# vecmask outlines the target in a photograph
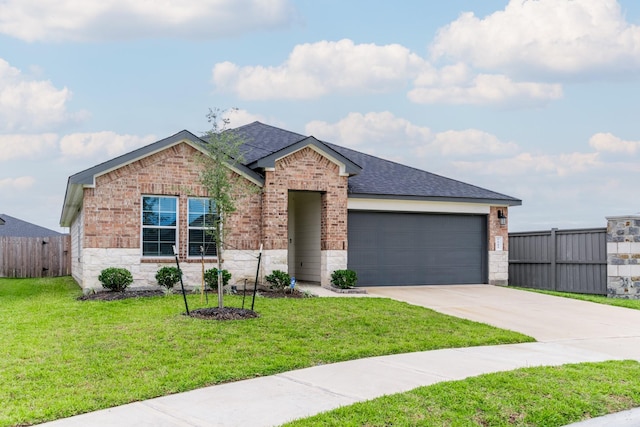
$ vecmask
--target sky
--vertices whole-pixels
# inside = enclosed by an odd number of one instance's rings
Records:
[[[509,210],[510,232],[607,226],[605,217],[640,213],[637,194],[640,180],[640,3],[636,0],[449,0],[445,1],[325,0],[0,0],[0,212],[65,233],[59,224],[68,176],[185,129],[197,134],[209,130],[208,109],[238,109],[228,115],[233,128],[256,120],[522,199],[522,205]]]

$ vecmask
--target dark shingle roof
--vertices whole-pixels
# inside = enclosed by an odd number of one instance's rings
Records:
[[[21,220],[5,214],[0,214],[0,236],[9,237],[53,237],[62,235],[62,233]]]
[[[509,196],[459,181],[383,159],[353,150],[331,144],[327,144],[362,167],[362,172],[358,175],[349,178],[349,189],[351,193],[356,194],[399,196],[410,196],[422,198],[466,199],[483,199],[501,201],[521,202],[519,200]]]
[[[372,197],[432,199],[434,200],[505,203],[509,205],[521,205],[521,200],[506,195],[387,160],[333,144],[325,142],[323,143],[363,169],[349,178],[350,197]],[[302,140],[308,137],[297,133],[291,132],[258,122],[252,123],[235,129],[245,141],[243,148],[245,153],[245,164],[249,165],[259,159],[270,155]]]
[[[308,137],[306,136],[261,123],[256,121],[250,124],[239,127],[231,130],[239,135],[244,142],[241,149],[245,164],[248,165],[262,158],[281,150]]]
[[[243,155],[243,165],[233,165],[238,171],[260,185],[263,183],[262,169],[269,166],[276,158],[310,144],[320,151],[343,163],[349,176],[349,197],[413,199],[516,205],[522,204],[519,199],[434,174],[343,147],[318,140],[311,136],[307,136],[258,122],[254,122],[228,131],[237,132],[244,142],[241,148]],[[84,187],[93,185],[96,176],[122,166],[184,140],[190,141],[198,145],[206,144],[204,140],[188,131],[184,130],[174,135],[87,169],[69,177],[60,224],[64,226],[69,226],[82,201]],[[6,223],[0,230],[7,229]]]

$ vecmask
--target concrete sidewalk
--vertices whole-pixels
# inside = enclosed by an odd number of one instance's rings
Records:
[[[443,381],[457,380],[486,373],[505,371],[525,367],[623,359],[640,359],[640,311],[613,307],[603,310],[597,304],[484,285],[412,288],[413,294],[402,288],[377,288],[369,293],[400,299],[420,305],[431,306],[437,310],[501,326],[506,321],[509,328],[533,336],[542,342],[508,345],[439,350],[370,358],[308,368],[272,376],[231,383],[153,399],[55,421],[43,425],[52,427],[109,426],[276,426],[285,422],[383,395],[401,392]],[[640,416],[636,410],[631,416]],[[588,424],[594,426],[608,424]]]

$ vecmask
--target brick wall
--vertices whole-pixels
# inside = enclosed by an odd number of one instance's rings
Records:
[[[489,220],[488,218],[489,226],[489,240],[488,245],[489,251],[496,251],[495,243],[496,241],[495,237],[498,236],[502,237],[503,243],[503,251],[508,251],[508,207],[500,207],[492,206],[490,209]],[[505,225],[501,225],[498,216],[498,212],[500,209],[506,218],[507,216]]]
[[[205,189],[199,183],[199,172],[201,165],[195,157],[201,154],[188,144],[183,143],[171,147],[96,178],[96,187],[85,189],[83,205],[84,217],[84,226],[83,247],[88,248],[140,248],[141,210],[141,196],[148,195],[178,196],[178,217],[179,253],[183,259],[187,255],[187,203],[189,197],[206,197]],[[239,249],[256,249],[261,238],[260,217],[260,195],[256,193],[238,202],[240,210],[229,218],[229,228],[233,230],[228,236],[229,244]]]
[[[153,282],[152,275],[160,263],[173,262],[172,257],[151,259],[141,257],[141,199],[143,195],[174,196],[178,198],[178,251],[183,262],[187,262],[187,231],[188,227],[187,206],[189,197],[205,197],[206,193],[199,180],[200,163],[196,159],[200,152],[183,142],[96,178],[96,187],[85,189],[83,205],[83,222],[82,245],[101,256],[93,257],[95,265],[84,265],[81,282],[94,287],[96,272],[105,267],[104,250],[110,250],[117,260],[137,274],[137,285],[143,286],[148,282]],[[306,148],[276,162],[274,170],[266,171],[265,187],[261,190],[240,196],[237,200],[237,210],[227,221],[229,231],[226,238],[231,264],[246,276],[255,263],[253,255],[246,261],[243,254],[254,253],[263,241],[265,251],[270,251],[263,259],[266,269],[275,268],[284,269],[281,260],[286,258],[288,243],[288,190],[313,191],[322,192],[321,233],[321,250],[335,250],[346,251],[347,231],[347,176],[340,176],[339,167],[312,149]]]
[[[508,218],[505,219],[505,225],[501,225],[498,215],[498,211],[502,211],[503,216],[508,217],[508,207],[491,206],[488,221],[488,243],[489,255],[488,259],[489,275],[489,284],[493,285],[508,286],[508,250],[509,246],[508,237]],[[496,237],[502,237],[502,250],[498,250],[496,246]]]
[[[339,167],[314,150],[307,147],[277,161],[273,170],[266,170],[265,175],[265,185],[263,193],[263,233],[266,250],[279,249],[288,249],[288,190],[322,192],[321,235],[321,250],[347,250],[347,176],[340,176]]]

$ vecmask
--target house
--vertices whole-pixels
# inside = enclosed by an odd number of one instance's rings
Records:
[[[349,268],[356,271],[361,286],[483,283],[506,284],[508,272],[508,207],[522,204],[518,199],[285,130],[256,122],[232,130],[243,139],[244,164],[228,168],[261,190],[242,199],[238,211],[226,220],[230,230],[225,243],[224,265],[232,274],[234,283],[253,282],[259,249],[263,248],[263,275],[277,269],[286,271],[301,281],[316,282],[328,287],[333,270]],[[84,289],[100,287],[97,278],[102,269],[112,266],[126,267],[133,273],[135,286],[155,284],[154,274],[160,267],[174,262],[172,246],[177,248],[186,283],[199,284],[201,280],[201,246],[210,247],[200,219],[212,212],[199,181],[199,163],[195,156],[206,152],[201,139],[186,130],[98,165],[69,177],[60,224],[72,230],[72,275]],[[205,253],[207,269],[214,265],[215,250]]]
[[[50,229],[33,224],[5,214],[0,214],[0,237],[49,237],[62,236],[63,234]]]

